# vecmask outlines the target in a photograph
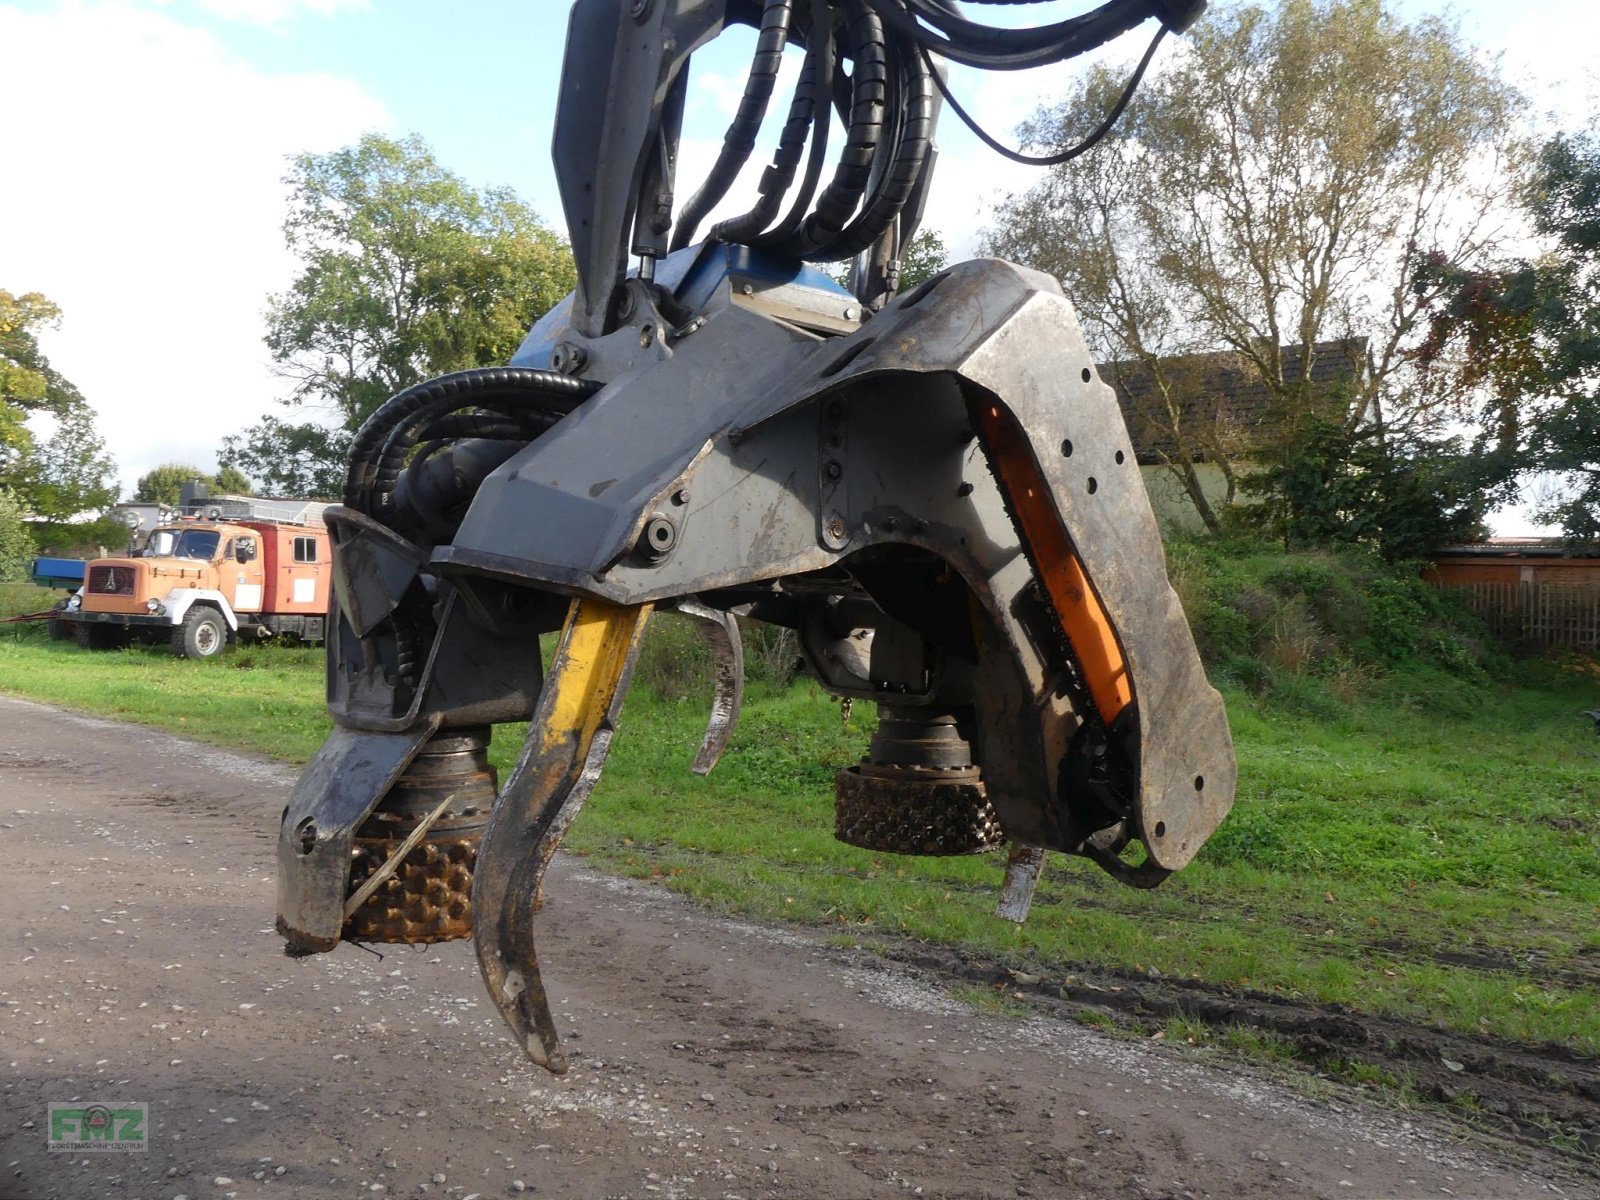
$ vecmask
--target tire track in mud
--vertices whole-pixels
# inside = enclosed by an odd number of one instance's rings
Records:
[[[1336,1005],[1317,1005],[1275,995],[1182,980],[1154,979],[1130,972],[1082,967],[1058,975],[1022,976],[1004,964],[947,948],[902,944],[884,938],[874,939],[886,957],[936,978],[958,979],[995,989],[1039,1011],[1072,1020],[1091,1009],[1131,1023],[1159,1023],[1175,1016],[1195,1020],[1215,1029],[1242,1025],[1275,1034],[1289,1042],[1307,1064],[1346,1062],[1369,1065],[1412,1080],[1421,1098],[1457,1107],[1456,1116],[1477,1121],[1514,1141],[1565,1151],[1588,1173],[1600,1180],[1600,1072],[1595,1061],[1558,1045],[1526,1045],[1490,1037],[1458,1033]]]
[[[1460,968],[1476,972],[1502,974],[1537,983],[1550,983],[1570,987],[1600,990],[1600,953],[1580,948],[1558,965],[1547,952],[1528,950],[1515,952],[1488,947],[1473,947],[1445,950],[1434,950],[1393,939],[1367,943],[1369,949],[1401,961],[1428,961],[1443,966]]]

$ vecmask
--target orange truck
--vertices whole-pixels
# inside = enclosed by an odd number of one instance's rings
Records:
[[[205,658],[219,654],[231,639],[289,636],[312,643],[324,641],[331,572],[330,541],[324,526],[246,518],[182,517],[156,525],[140,548],[126,556],[97,559],[86,564],[84,585],[59,614],[83,648],[116,649],[133,642],[168,643],[180,657]]]

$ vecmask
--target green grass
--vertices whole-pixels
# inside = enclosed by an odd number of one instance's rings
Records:
[[[1085,861],[1052,855],[1029,922],[1020,929],[992,915],[1004,858],[908,859],[856,850],[832,839],[832,772],[860,756],[873,724],[869,705],[849,715],[811,685],[752,684],[744,717],[725,761],[705,780],[688,772],[706,717],[705,684],[691,681],[666,698],[636,686],[605,777],[568,842],[604,869],[659,882],[727,912],[831,927],[841,942],[881,932],[949,943],[1040,973],[1097,965],[1269,992],[1529,1042],[1555,1042],[1589,1055],[1600,1051],[1600,742],[1578,710],[1600,706],[1600,676],[1575,670],[1516,667],[1511,682],[1488,684],[1394,671],[1363,701],[1318,716],[1233,684],[1225,688],[1241,771],[1235,811],[1193,865],[1150,893],[1121,888]],[[199,663],[141,649],[99,654],[16,634],[0,636],[0,690],[302,762],[326,734],[320,651],[257,646]],[[498,730],[493,756],[503,773],[515,753],[518,730]]]
[[[965,1004],[976,1011],[990,1015],[1017,1018],[1026,1018],[1034,1015],[1035,1010],[1030,1004],[1012,997],[999,988],[974,986],[969,985],[951,988],[946,992],[951,998]]]
[[[0,689],[73,709],[163,727],[203,741],[253,750],[297,764],[310,758],[332,725],[322,703],[323,652],[318,648],[269,645],[236,647],[216,660],[180,660],[167,649],[138,647],[110,653],[80,651],[72,642],[48,642],[43,623],[28,625],[0,625]],[[60,595],[31,585],[0,585],[0,615],[44,610]]]
[[[574,845],[620,872],[655,879],[727,910],[957,942],[1001,959],[1046,968],[1089,962],[1272,992],[1517,1039],[1559,1042],[1589,1054],[1600,1048],[1600,860],[1593,837],[1600,821],[1600,744],[1576,712],[1595,695],[1592,683],[1555,680],[1484,698],[1475,711],[1447,722],[1395,708],[1368,708],[1336,726],[1280,712],[1239,692],[1229,694],[1242,782],[1234,812],[1195,864],[1150,893],[1123,890],[1083,861],[1053,857],[1028,924],[1017,929],[991,915],[1000,856],[914,861],[842,847],[830,838],[829,769],[857,754],[871,727],[859,709],[846,730],[831,703],[804,688],[757,699],[725,765],[708,780],[673,779],[662,767],[688,759],[700,712],[636,695],[605,782],[571,836]]]
[[[44,588],[28,583],[0,583],[0,616],[45,611],[69,593]],[[0,627],[10,629],[16,632],[16,627]]]

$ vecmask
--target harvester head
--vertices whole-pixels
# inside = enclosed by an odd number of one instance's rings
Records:
[[[743,670],[737,619],[792,629],[807,670],[830,694],[877,705],[875,737],[836,777],[836,836],[875,852],[958,855],[1011,845],[1000,911],[1021,921],[1048,849],[1089,857],[1126,884],[1150,887],[1191,860],[1231,806],[1235,769],[1226,717],[1165,574],[1163,548],[1115,395],[1098,377],[1072,309],[1052,278],[994,259],[964,263],[896,295],[896,248],[909,241],[931,169],[937,83],[927,48],[901,26],[921,4],[580,0],[573,8],[556,152],[580,276],[579,290],[536,324],[509,367],[465,371],[407,389],[377,412],[356,438],[343,506],[326,515],[337,551],[327,690],[337,728],[304,774],[282,818],[279,926],[293,953],[329,950],[341,939],[418,942],[471,935],[490,994],[532,1058],[556,1071],[564,1064],[539,973],[532,930],[546,864],[603,768],[647,620],[660,611],[691,617],[711,640],[719,685],[696,771],[711,770],[736,721]],[[800,83],[758,206],[691,246],[693,229],[732,180],[724,164],[675,217],[671,181],[688,54],[738,18],[760,23],[750,88],[757,120],[784,44],[805,49]],[[842,166],[809,215],[781,219],[778,204],[838,94],[856,97],[851,126],[879,112],[875,149]],[[483,754],[491,724],[529,721],[519,759],[499,788]],[[1151,12],[1174,22],[1195,7],[1117,0],[1097,11],[1101,40]],[[856,256],[852,291],[805,264]]]

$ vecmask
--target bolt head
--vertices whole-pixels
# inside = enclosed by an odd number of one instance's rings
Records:
[[[657,563],[666,558],[675,547],[678,535],[675,522],[664,514],[656,513],[645,523],[638,545],[638,551],[648,563]]]
[[[587,362],[587,351],[582,347],[570,342],[562,342],[555,347],[551,355],[551,366],[558,374],[573,375],[580,373]]]

